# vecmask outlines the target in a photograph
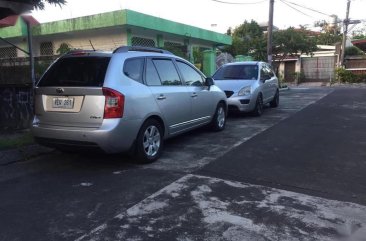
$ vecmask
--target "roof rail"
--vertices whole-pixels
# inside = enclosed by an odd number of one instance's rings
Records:
[[[172,53],[166,50],[157,48],[150,47],[136,46],[120,46],[122,47],[118,47],[115,51],[114,49],[113,53],[123,53],[131,51],[149,52],[160,53],[168,54],[173,55]]]
[[[96,52],[95,50],[91,50],[79,49],[72,49],[65,53],[65,55],[71,55],[81,53],[91,53]]]

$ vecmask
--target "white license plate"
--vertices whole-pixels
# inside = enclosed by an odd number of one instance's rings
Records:
[[[74,98],[62,97],[54,97],[53,100],[52,107],[55,108],[68,109],[72,109],[74,106]]]

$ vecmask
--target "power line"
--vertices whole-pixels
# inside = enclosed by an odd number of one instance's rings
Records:
[[[230,2],[218,0],[210,0],[212,1],[225,4],[229,4],[242,5],[246,5],[257,4],[262,3],[267,1],[268,0],[264,0],[253,2]]]
[[[302,14],[311,18],[315,18],[309,15],[294,7],[289,4],[285,1],[284,0],[280,0],[281,2],[294,10],[301,13]]]
[[[327,14],[318,10],[311,8],[308,7],[303,5],[292,2],[286,0],[282,0],[285,1],[290,4],[306,9],[326,16],[332,17],[332,15]]]

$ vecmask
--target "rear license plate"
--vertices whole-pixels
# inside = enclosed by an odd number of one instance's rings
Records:
[[[74,98],[62,97],[55,97],[53,98],[52,107],[55,108],[68,109],[72,109],[74,106]]]

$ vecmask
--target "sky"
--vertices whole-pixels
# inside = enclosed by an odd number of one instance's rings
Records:
[[[187,24],[218,32],[225,33],[229,27],[235,28],[246,20],[249,21],[253,19],[259,23],[268,22],[269,0],[98,0],[94,1],[88,0],[67,0],[67,4],[61,7],[48,5],[44,10],[33,11],[32,14],[40,23],[72,18],[123,9],[128,9],[178,22]],[[324,20],[330,21],[329,15],[335,14],[341,19],[345,18],[346,10],[347,0],[275,0],[274,11],[274,25],[282,29],[292,26],[307,25],[310,29],[315,21]],[[366,20],[366,0],[351,0],[350,18],[355,19]],[[366,21],[354,28],[358,29],[365,26]],[[241,3],[237,4],[220,3],[219,1],[234,3]],[[316,10],[317,12],[308,9]]]

